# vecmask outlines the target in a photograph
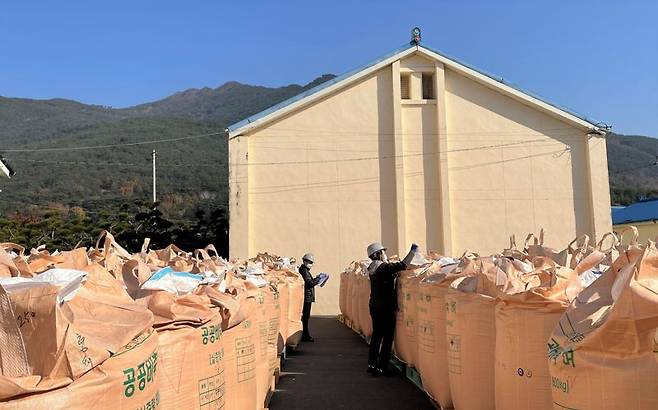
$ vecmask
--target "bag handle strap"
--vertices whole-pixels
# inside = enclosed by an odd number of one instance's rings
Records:
[[[129,259],[132,257],[130,253],[119,245],[115,240],[113,235],[106,230],[103,230],[97,239],[96,244],[96,249],[99,249],[100,240],[104,239],[103,247],[104,249],[104,255],[106,258],[111,248],[114,248],[118,254],[122,257]]]
[[[176,245],[172,243],[171,248],[177,255],[178,256],[184,257],[189,254],[183,250]]]
[[[211,260],[211,258],[207,251],[204,249],[197,249],[195,250],[194,251],[194,257],[198,262],[207,260]]]
[[[618,236],[618,242],[621,244],[623,241],[625,234],[630,231],[633,235],[631,239],[630,245],[637,245],[639,236],[639,232],[636,226],[631,225],[626,227],[619,231]]]
[[[144,241],[141,248],[141,253],[142,255],[146,255],[147,254],[150,243],[150,238],[148,237],[147,236],[144,240]]]
[[[615,234],[614,232],[608,232],[602,236],[600,241],[598,242],[597,247],[598,250],[603,253],[606,254],[610,253],[619,243],[620,242],[618,238]],[[603,245],[605,241],[608,237],[614,238],[613,239],[613,240],[609,247],[610,248],[603,249]]]
[[[210,251],[212,251],[215,255],[215,256],[219,258],[220,256],[216,248],[213,244],[210,244],[206,246],[205,250],[210,256]]]
[[[9,251],[11,250],[18,251],[19,256],[24,256],[25,248],[15,243],[9,242],[5,242],[7,243],[0,243],[0,247],[1,247],[5,250]]]
[[[524,250],[525,248],[526,250],[531,243],[530,242],[532,239],[532,244],[535,245],[539,245],[539,241],[535,235],[533,234],[535,233],[529,233],[526,237],[525,241],[524,242]]]
[[[19,270],[11,256],[6,252],[4,248],[0,246],[0,264],[7,266],[12,276],[16,277],[17,276],[22,276]]]
[[[567,247],[570,253],[573,254],[578,250],[582,251],[586,250],[590,240],[589,236],[587,234],[583,234],[583,235],[577,237],[569,243],[568,247]],[[573,248],[573,245],[578,245],[578,244],[582,239],[582,245],[578,246],[575,248]]]
[[[462,255],[460,258],[460,259],[469,258],[478,258],[479,256],[480,255],[471,250],[467,249]]]
[[[95,245],[95,249],[100,249],[100,241],[105,238],[109,235],[111,236],[111,235],[107,230],[102,230],[97,238]]]
[[[0,369],[3,376],[10,377],[22,377],[30,375],[29,365],[24,341],[16,320],[14,311],[9,296],[3,287],[0,284]]]

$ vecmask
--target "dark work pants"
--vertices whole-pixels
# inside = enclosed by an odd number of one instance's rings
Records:
[[[394,338],[396,319],[395,311],[390,308],[379,308],[370,306],[370,314],[372,319],[373,331],[371,338],[369,350],[368,364],[383,369],[385,369],[389,362]]]
[[[303,305],[302,317],[303,331],[303,337],[306,336],[306,337],[310,336],[308,324],[310,316],[311,310],[312,302],[308,301],[309,302],[305,301]]]

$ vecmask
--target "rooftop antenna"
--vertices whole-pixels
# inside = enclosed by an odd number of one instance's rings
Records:
[[[411,32],[412,38],[410,44],[414,45],[418,45],[421,41],[421,31],[419,27],[414,27]]]

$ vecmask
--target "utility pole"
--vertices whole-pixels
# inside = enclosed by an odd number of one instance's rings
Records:
[[[152,152],[152,156],[153,176],[153,203],[157,203],[156,186],[156,152],[155,148]]]

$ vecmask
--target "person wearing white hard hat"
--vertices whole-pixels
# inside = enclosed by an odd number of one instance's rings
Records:
[[[388,367],[394,338],[397,306],[396,281],[399,272],[405,270],[411,263],[419,246],[413,243],[409,252],[401,262],[388,262],[385,248],[381,243],[375,242],[368,246],[367,251],[368,256],[372,261],[368,268],[371,288],[369,307],[373,327],[373,331],[370,342],[367,371],[375,376],[389,373]]]
[[[309,321],[312,304],[315,300],[315,286],[319,284],[320,280],[320,277],[313,277],[310,272],[315,260],[314,255],[310,253],[306,253],[302,258],[303,263],[299,268],[299,272],[304,280],[304,301],[302,315],[303,332],[301,340],[307,342],[313,342],[314,340],[309,331]]]

